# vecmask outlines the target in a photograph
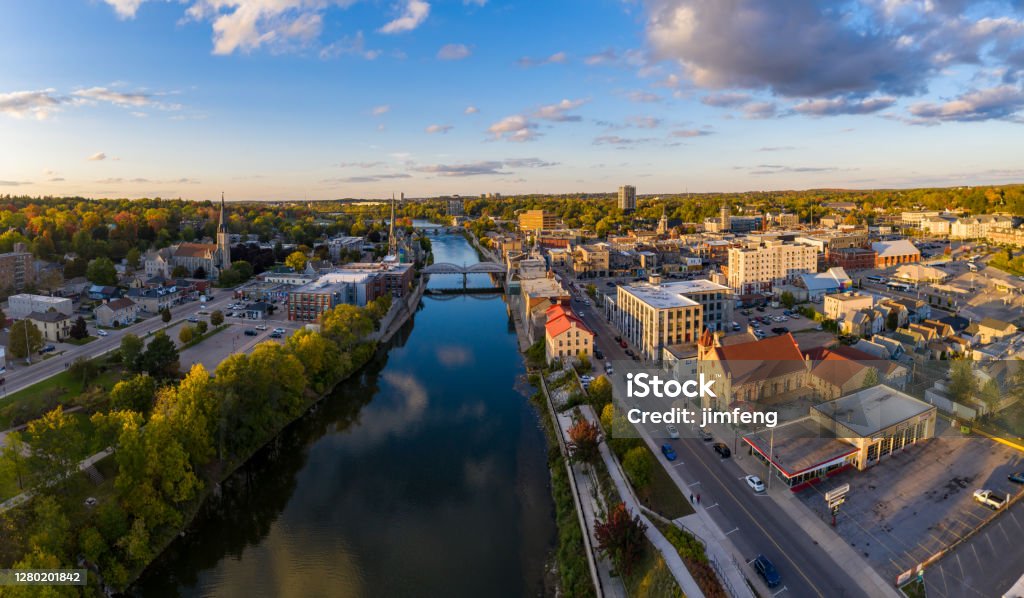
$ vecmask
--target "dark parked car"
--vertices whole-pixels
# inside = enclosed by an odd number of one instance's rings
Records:
[[[622,348],[626,348],[628,346],[625,340],[620,340],[619,343]]]
[[[1008,478],[1009,481],[1019,484],[1024,484],[1024,472],[1016,472],[1009,475]],[[2,379],[0,379],[0,384],[3,384]]]
[[[713,435],[710,433],[702,429],[700,429],[699,434],[703,441],[709,441],[713,440]]]
[[[724,443],[718,442],[713,445],[715,452],[719,454],[723,459],[731,457],[731,452],[728,446]]]
[[[665,457],[669,461],[673,461],[678,457],[671,445],[667,444],[663,444],[661,447],[661,451]]]
[[[605,357],[604,356],[603,352],[598,349],[594,349],[594,354],[595,358],[599,359],[603,359]]]
[[[753,567],[764,580],[767,586],[771,588],[778,586],[781,580],[778,572],[774,565],[764,555],[760,555],[753,561]]]
[[[632,357],[634,354],[634,352],[630,349],[626,349],[625,354],[628,356]]]
[[[257,336],[258,334],[257,330],[251,329],[246,329],[243,333],[247,336]]]
[[[783,327],[775,327],[770,330],[777,335],[779,335],[783,334],[788,331]]]
[[[763,306],[759,306],[755,308],[758,312],[762,312],[762,313],[766,311],[764,307]]]

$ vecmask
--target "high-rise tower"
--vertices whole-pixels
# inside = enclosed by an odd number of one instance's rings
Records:
[[[720,226],[721,232],[727,232],[731,230],[731,211],[729,206],[724,200],[720,209]]]

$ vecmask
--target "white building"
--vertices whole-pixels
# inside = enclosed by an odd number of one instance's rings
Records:
[[[950,225],[950,237],[957,239],[979,239],[987,237],[990,233],[998,229],[1004,229],[1011,228],[1013,223],[1012,218],[1001,215],[982,215],[957,219]]]
[[[728,252],[728,275],[729,287],[739,295],[771,290],[775,285],[794,282],[799,274],[817,272],[817,248],[801,244],[789,244],[777,239],[763,239],[749,242],[745,246],[730,248]]]
[[[7,316],[13,319],[22,319],[34,312],[47,312],[52,309],[69,317],[73,312],[72,299],[29,294],[17,294],[8,298],[8,305]]]

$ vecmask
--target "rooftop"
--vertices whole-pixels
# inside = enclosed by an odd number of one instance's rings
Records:
[[[631,285],[626,285],[619,287],[641,301],[657,309],[663,309],[696,306],[697,302],[686,295],[707,292],[729,292],[729,288],[702,278],[701,280],[682,281],[658,284],[642,283]]]
[[[913,417],[935,409],[935,407],[909,395],[884,385],[877,385],[834,400],[813,406],[812,409],[840,424],[861,437],[871,437],[883,430]]]
[[[908,255],[917,255],[921,252],[908,240],[902,239],[891,241],[881,241],[872,243],[872,249],[882,258],[886,257]]]
[[[834,433],[808,416],[777,426],[772,432],[760,431],[744,435],[744,440],[764,454],[773,451],[775,465],[791,477],[857,451],[854,447],[837,439]]]

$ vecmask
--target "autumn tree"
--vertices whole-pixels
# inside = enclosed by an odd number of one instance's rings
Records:
[[[605,375],[600,375],[590,385],[588,389],[591,404],[599,408],[613,401],[612,385]]]
[[[63,407],[59,406],[38,419],[29,422],[26,429],[26,438],[30,451],[31,468],[43,476],[44,480],[60,481],[64,479],[77,468],[77,464],[85,451],[84,437],[77,421],[74,417],[65,413]]]
[[[601,438],[601,432],[599,426],[591,423],[583,418],[579,418],[568,430],[569,438],[568,447],[572,461],[593,464],[600,458],[599,446]]]
[[[635,489],[639,492],[646,490],[650,483],[653,475],[654,462],[648,449],[644,446],[638,446],[627,451],[622,460],[622,467]]]
[[[308,257],[304,252],[296,251],[287,256],[284,264],[298,272],[304,270],[308,261]]]
[[[220,310],[214,310],[210,315],[210,323],[214,326],[220,326],[224,321],[224,313]]]
[[[156,392],[156,381],[147,374],[139,374],[118,382],[110,391],[111,408],[115,410],[125,410],[146,413],[153,404]]]
[[[180,329],[178,337],[180,342],[186,345],[192,341],[194,337],[194,332],[193,327],[185,325]]]
[[[595,523],[594,530],[600,552],[611,559],[617,569],[626,576],[630,575],[633,567],[642,555],[644,548],[646,525],[641,519],[639,515],[631,516],[624,503],[620,503],[612,508],[604,522],[599,521]]]

